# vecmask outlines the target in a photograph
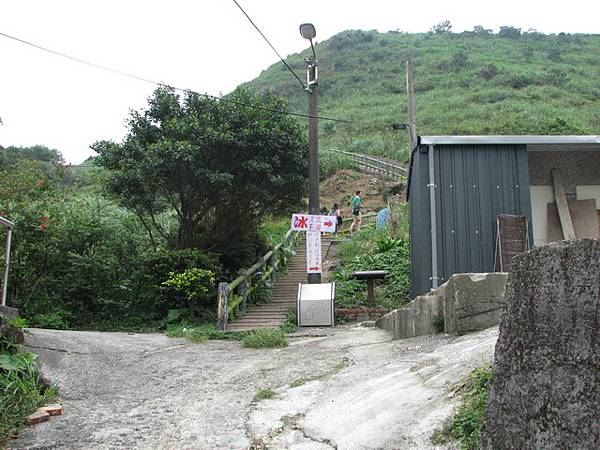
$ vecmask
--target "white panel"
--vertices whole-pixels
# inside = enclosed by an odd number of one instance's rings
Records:
[[[600,185],[581,185],[576,187],[576,194],[577,200],[587,200],[596,199],[596,208],[600,210]]]
[[[334,326],[334,305],[335,283],[324,283],[320,284],[299,284],[297,307],[298,315],[298,324],[300,327],[309,326]]]
[[[552,186],[530,186],[530,195],[532,214],[532,224],[533,230],[534,246],[546,245],[548,242],[548,219],[547,204],[555,202],[553,188]]]

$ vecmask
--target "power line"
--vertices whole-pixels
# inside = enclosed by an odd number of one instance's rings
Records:
[[[277,114],[306,118],[315,118],[322,120],[351,124],[375,127],[395,127],[399,124],[370,123],[336,118],[325,116],[313,116],[306,114],[281,110],[243,102],[205,93],[201,93],[188,89],[178,87],[147,78],[106,66],[98,64],[57,51],[16,37],[2,32],[0,32],[0,36],[7,38],[48,53],[58,56],[98,69],[106,71],[158,86],[166,86],[181,92],[189,92],[208,98],[259,110],[270,112]],[[406,124],[400,124],[403,128]]]
[[[83,64],[96,68],[114,73],[148,83],[153,84],[160,84],[153,80],[111,68],[94,63],[75,57],[38,45],[10,35],[0,32],[0,36],[5,37],[46,52]]]
[[[237,0],[232,0],[241,11],[252,25],[258,32],[271,48],[279,58],[281,61],[297,80],[303,89],[306,88],[304,84],[298,76],[281,56],[275,48],[268,39],[248,15],[238,2]]]

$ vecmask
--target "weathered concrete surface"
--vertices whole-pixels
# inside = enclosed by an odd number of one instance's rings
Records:
[[[455,274],[439,290],[443,298],[444,310],[444,332],[452,334],[462,334],[485,329],[493,325],[499,324],[501,316],[505,303],[504,297],[507,278],[507,273],[469,273],[465,274]]]
[[[536,249],[514,258],[511,266],[506,296],[507,308],[501,324],[495,359],[485,426],[486,448],[501,449],[526,449],[533,448],[556,449],[597,449],[600,445],[600,240],[587,240],[563,241]]]
[[[396,339],[401,338],[407,338],[433,334],[442,330],[440,324],[443,319],[443,297],[436,291],[425,295],[418,296],[405,307],[390,312],[376,321],[376,326],[383,329],[391,332]]]
[[[504,307],[504,296],[507,273],[467,273],[453,275],[448,281],[438,288],[425,295],[418,296],[405,307],[390,312],[376,321],[376,326],[392,333],[395,338],[407,338],[432,334],[443,330],[447,333],[459,335],[475,331],[479,331],[498,324]]]
[[[289,348],[270,350],[243,349],[237,342],[215,341],[199,344],[157,335],[32,330],[26,341],[43,359],[47,376],[59,383],[64,415],[44,424],[26,429],[18,440],[10,443],[11,448],[133,448],[245,449],[252,443],[264,442],[272,448],[309,449],[431,449],[429,437],[449,413],[457,399],[448,397],[447,385],[461,379],[473,368],[491,359],[497,334],[495,329],[461,337],[440,335],[397,341],[381,330],[354,325],[334,328],[301,330],[293,337]],[[264,387],[277,391],[277,398],[253,402],[255,394]]]

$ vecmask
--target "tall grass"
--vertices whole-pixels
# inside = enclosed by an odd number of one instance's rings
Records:
[[[600,121],[600,67],[597,63],[597,56],[600,52],[600,35],[527,33],[513,38],[469,33],[407,33],[352,30],[342,32],[316,45],[320,64],[320,114],[362,122],[381,124],[377,126],[320,121],[320,148],[332,147],[352,151],[390,156],[402,160],[407,157],[408,138],[404,131],[392,131],[382,124],[406,122],[405,60],[413,60],[418,133],[423,135],[460,134],[597,134]],[[270,91],[285,97],[290,103],[292,110],[300,111],[305,108],[306,99],[286,70],[275,63],[246,86],[256,91]],[[292,67],[303,68],[304,52],[287,57],[287,61]],[[563,120],[562,125],[556,126],[558,119]]]

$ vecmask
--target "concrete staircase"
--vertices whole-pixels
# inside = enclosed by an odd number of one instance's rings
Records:
[[[288,310],[296,308],[298,287],[299,282],[306,283],[307,278],[306,267],[306,242],[304,237],[295,248],[296,254],[290,258],[287,272],[282,274],[278,274],[272,288],[271,298],[269,302],[258,305],[249,306],[246,314],[234,321],[228,322],[227,327],[227,331],[236,331],[249,330],[261,328],[277,328],[285,323]],[[330,238],[322,237],[322,256],[324,261],[331,242]]]

